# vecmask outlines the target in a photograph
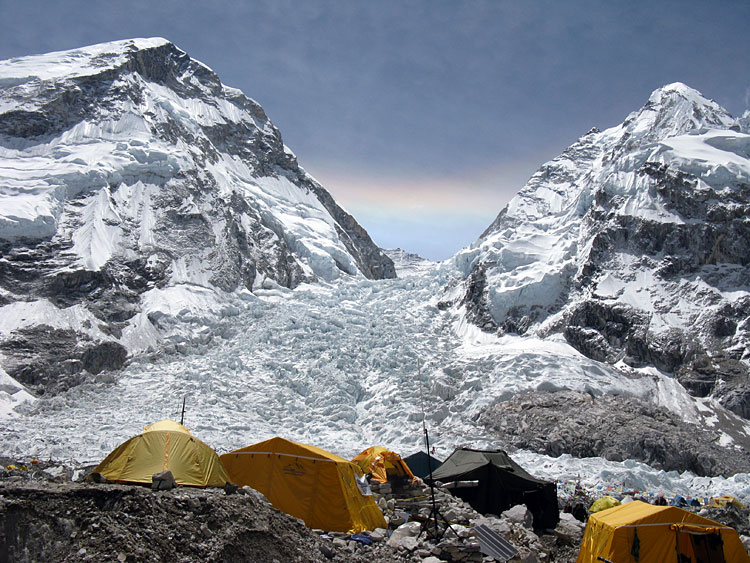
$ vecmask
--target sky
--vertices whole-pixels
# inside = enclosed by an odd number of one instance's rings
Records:
[[[680,80],[739,116],[750,106],[750,0],[673,1],[399,0],[295,0],[231,1],[225,0],[67,1],[0,0],[0,59],[60,50],[134,37],[164,37],[217,72],[223,83],[238,88],[261,104],[303,166],[366,228],[377,244],[385,248],[399,248],[441,261],[477,239],[508,201],[543,163],[556,156],[592,127],[610,128],[643,105],[653,89]]]

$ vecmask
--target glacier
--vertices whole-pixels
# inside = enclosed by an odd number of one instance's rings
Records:
[[[371,444],[382,444],[406,454],[423,449],[422,410],[424,406],[431,443],[444,458],[457,446],[496,447],[504,445],[495,434],[476,424],[475,419],[493,400],[527,389],[575,388],[597,393],[660,393],[665,404],[684,405],[686,393],[678,386],[663,386],[655,377],[626,377],[608,365],[590,361],[564,342],[484,334],[460,316],[447,315],[437,307],[440,288],[458,274],[449,263],[434,264],[390,280],[352,280],[337,284],[308,284],[292,290],[280,287],[260,290],[232,303],[233,313],[223,317],[194,309],[188,316],[202,331],[191,346],[177,347],[167,355],[140,355],[122,370],[99,381],[86,382],[57,395],[20,406],[12,418],[0,420],[0,437],[9,454],[68,460],[77,465],[97,462],[127,437],[137,434],[148,421],[181,417],[182,398],[186,398],[185,426],[221,453],[278,435],[323,447],[349,458]],[[727,493],[750,501],[750,474],[702,477],[686,472],[658,470],[638,462],[618,463],[596,458],[553,457],[519,450],[513,456],[536,475],[559,480],[581,480],[592,487],[609,486],[704,497]]]

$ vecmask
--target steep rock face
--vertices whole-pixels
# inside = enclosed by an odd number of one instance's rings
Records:
[[[556,456],[566,453],[579,457],[603,457],[613,461],[636,460],[667,471],[690,471],[697,475],[729,475],[746,471],[750,464],[749,439],[736,448],[729,448],[722,444],[720,434],[713,429],[687,423],[674,414],[634,397],[595,396],[569,391],[523,393],[511,400],[498,402],[485,410],[478,420],[497,433],[498,439],[508,447],[516,447]]]
[[[0,323],[0,347],[8,373],[40,390],[54,388],[61,374],[75,375],[81,367],[88,373],[121,366],[127,354],[156,345],[164,334],[165,311],[178,293],[186,311],[195,306],[221,306],[227,295],[277,285],[289,288],[318,280],[335,281],[342,276],[395,277],[395,268],[356,221],[338,206],[329,193],[300,167],[259,104],[221,82],[212,71],[164,39],[138,39],[0,62],[0,303],[5,320]],[[48,349],[56,349],[57,362],[41,360]],[[106,358],[91,360],[94,349],[106,350]],[[167,318],[181,312],[167,310]]]
[[[542,166],[476,242],[454,258],[465,277],[464,283],[444,295],[444,303],[462,307],[468,319],[486,331],[549,336],[558,334],[587,357],[614,365],[621,362],[633,368],[653,367],[676,376],[694,395],[716,397],[725,407],[746,418],[750,410],[750,220],[750,142],[746,116],[736,120],[720,106],[679,82],[654,91],[645,106],[617,126],[605,131],[591,130],[561,155]]]

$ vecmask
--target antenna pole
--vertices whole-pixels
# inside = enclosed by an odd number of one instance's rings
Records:
[[[183,399],[182,410],[180,424],[183,425],[184,425],[184,421],[185,407],[186,398],[184,395]]]
[[[426,421],[421,373],[421,364],[418,356],[417,358],[418,375],[423,428],[424,438],[427,451],[429,475],[429,482],[432,508],[430,513],[427,518],[423,523],[418,537],[428,529],[430,521],[434,518],[434,537],[439,541],[445,533],[439,529],[439,518],[443,517],[438,511],[436,503],[433,479],[429,437],[426,424]]]

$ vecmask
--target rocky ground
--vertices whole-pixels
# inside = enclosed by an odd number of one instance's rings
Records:
[[[273,508],[260,493],[247,487],[230,494],[222,489],[198,489],[183,487],[165,491],[153,491],[148,487],[81,483],[84,473],[52,462],[21,462],[5,459],[0,474],[0,561],[20,562],[43,561],[269,561],[351,561],[384,562],[493,561],[482,554],[471,526],[481,523],[490,526],[518,548],[520,553],[513,561],[574,561],[584,526],[566,515],[555,533],[538,537],[530,528],[529,513],[522,507],[501,517],[483,517],[457,498],[438,490],[436,496],[439,512],[453,523],[440,540],[433,537],[432,528],[420,535],[421,523],[432,508],[428,490],[421,482],[392,490],[385,487],[375,495],[389,522],[389,530],[380,529],[357,536],[308,529],[302,522]]]
[[[473,528],[483,523],[519,550],[511,563],[575,562],[585,524],[564,511],[557,527],[540,535],[533,532],[530,512],[520,505],[498,516],[477,514],[468,504],[439,489],[435,490],[436,506],[441,516],[451,523],[450,528],[441,527],[442,537],[435,537],[433,524],[422,533],[422,523],[431,512],[432,504],[429,489],[421,482],[380,486],[373,482],[374,495],[390,527],[356,535],[309,529],[299,520],[274,509],[260,493],[249,488],[199,489],[184,487],[158,492],[147,487],[84,483],[85,469],[76,470],[54,462],[21,462],[3,459],[0,471],[0,561],[17,562],[48,561],[107,561],[130,562],[172,561],[203,561],[322,562],[333,561],[438,563],[442,561],[490,562],[495,560],[483,554]],[[706,516],[736,527],[741,534],[750,534],[750,511],[729,507],[721,509],[703,509]],[[577,499],[560,499],[561,509]],[[580,498],[586,504],[592,499]]]
[[[690,471],[697,475],[731,475],[750,470],[750,443],[734,448],[720,445],[718,433],[686,423],[670,412],[634,397],[594,396],[570,391],[553,392],[529,392],[491,406],[481,415],[480,422],[497,433],[499,439],[508,448],[516,447],[555,456],[568,453],[577,457],[601,457],[614,461],[633,459],[663,470]]]

